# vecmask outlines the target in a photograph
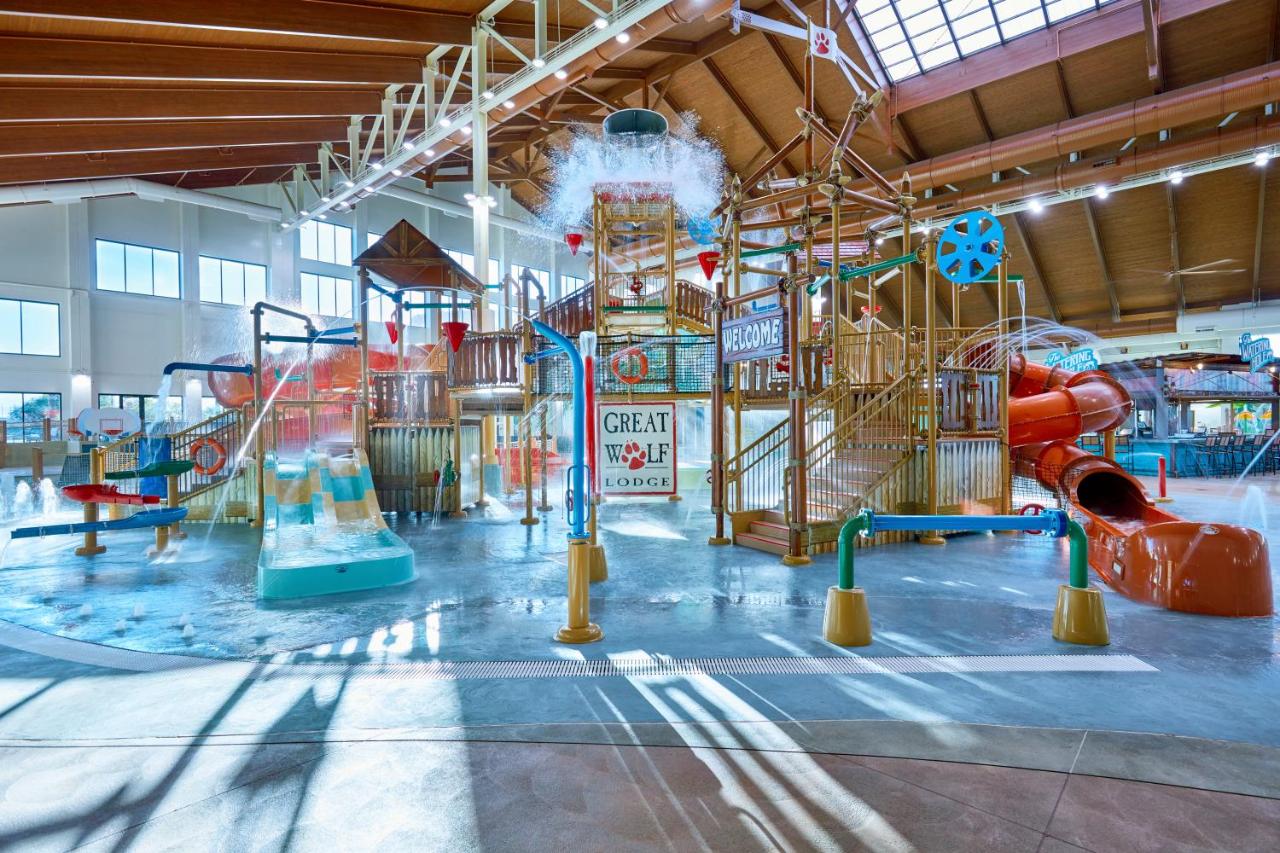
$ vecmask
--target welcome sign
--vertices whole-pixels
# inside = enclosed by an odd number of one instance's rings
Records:
[[[774,357],[782,354],[785,349],[785,311],[780,309],[751,314],[724,322],[722,344],[725,364],[759,358]]]
[[[675,402],[654,403],[599,403],[598,408],[598,452],[597,467],[601,494],[606,495],[669,495],[677,493]]]

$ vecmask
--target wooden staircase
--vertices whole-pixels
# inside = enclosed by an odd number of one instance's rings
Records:
[[[810,400],[806,459],[806,512],[803,524],[790,517],[792,480],[785,463],[789,449],[790,421],[782,421],[726,464],[726,484],[735,544],[779,555],[788,554],[791,529],[797,529],[806,554],[830,550],[845,518],[870,504],[912,456],[916,442],[914,427],[921,372],[916,371],[886,386],[851,386],[842,378]]]

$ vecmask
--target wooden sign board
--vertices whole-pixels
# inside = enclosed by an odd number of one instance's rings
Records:
[[[675,402],[637,403],[605,403],[598,404],[598,466],[600,490],[603,495],[669,495],[677,493]]]
[[[726,321],[723,326],[722,344],[725,364],[760,358],[774,357],[784,354],[786,347],[786,334],[785,311],[780,308],[775,310],[752,314]]]

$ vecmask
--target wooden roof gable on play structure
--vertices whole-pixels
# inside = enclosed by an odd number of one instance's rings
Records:
[[[485,293],[484,284],[454,260],[441,248],[407,221],[402,219],[354,260],[355,265],[376,274],[399,289],[434,290],[453,290],[480,297]]]

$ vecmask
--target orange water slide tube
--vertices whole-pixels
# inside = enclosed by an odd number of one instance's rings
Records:
[[[1046,488],[1066,495],[1081,516],[1090,541],[1089,563],[1108,585],[1130,598],[1174,610],[1222,616],[1268,616],[1274,611],[1267,540],[1258,532],[1243,527],[1186,521],[1156,507],[1138,481],[1110,459],[1092,455],[1071,443],[1081,432],[1113,430],[1126,420],[1133,404],[1125,388],[1103,371],[1071,372],[1032,363],[1019,354],[1010,359],[1010,444],[1016,448],[1017,461]]]

